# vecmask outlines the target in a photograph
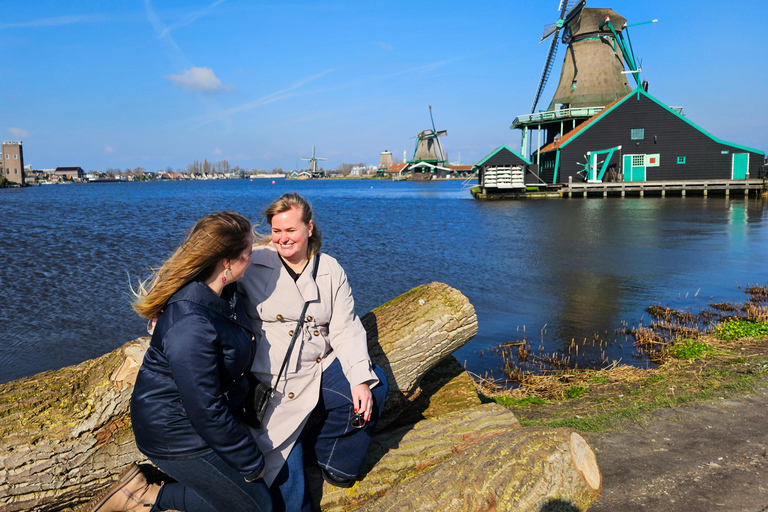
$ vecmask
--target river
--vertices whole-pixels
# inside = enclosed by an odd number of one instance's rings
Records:
[[[290,181],[252,180],[81,184],[0,190],[0,290],[0,383],[101,355],[144,333],[144,322],[130,310],[130,283],[148,275],[148,269],[161,263],[181,241],[184,233],[201,215],[229,208],[257,222],[265,205],[285,191],[298,191],[311,201],[324,238],[323,251],[336,257],[348,273],[359,315],[420,284],[440,280],[462,291],[477,309],[479,334],[455,355],[474,373],[501,376],[501,360],[490,350],[502,343],[526,337],[547,352],[564,351],[571,340],[616,339],[599,347],[585,346],[579,355],[584,366],[603,358],[640,366],[648,364],[616,329],[643,321],[645,306],[656,304],[694,310],[713,302],[744,300],[742,286],[768,283],[768,203],[757,198],[717,197],[620,198],[483,202],[474,200],[460,181],[398,182],[375,180],[324,180]]]

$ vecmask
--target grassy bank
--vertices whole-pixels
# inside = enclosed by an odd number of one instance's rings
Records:
[[[718,400],[747,393],[768,384],[768,290],[763,286],[747,287],[748,300],[740,304],[713,304],[696,315],[651,305],[646,311],[657,320],[634,334],[636,344],[645,346],[657,367],[646,369],[617,365],[595,370],[580,370],[573,368],[555,368],[541,374],[520,370],[513,359],[508,371],[508,381],[514,383],[514,389],[481,379],[475,381],[483,400],[496,402],[510,408],[523,425],[543,425],[555,427],[568,427],[584,431],[599,431],[618,428],[625,422],[640,422],[655,409],[711,400]],[[530,357],[524,344],[517,344],[516,350],[526,358]]]

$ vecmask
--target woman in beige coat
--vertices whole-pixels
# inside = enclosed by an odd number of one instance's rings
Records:
[[[275,395],[269,403],[262,428],[250,430],[265,456],[265,480],[272,488],[276,511],[283,505],[288,512],[311,510],[303,469],[303,447],[312,448],[324,478],[333,485],[347,488],[354,483],[368,447],[373,427],[386,397],[388,387],[383,371],[371,363],[367,350],[366,333],[354,310],[354,302],[345,272],[333,257],[319,253],[322,238],[313,218],[311,206],[299,194],[284,194],[264,211],[272,232],[260,247],[254,248],[250,267],[238,284],[247,297],[246,310],[256,333],[260,334],[252,370],[257,379],[275,388]],[[277,377],[306,301],[308,305],[305,321],[298,335],[284,374],[277,383]],[[321,420],[318,432],[302,434],[310,414],[316,408]]]

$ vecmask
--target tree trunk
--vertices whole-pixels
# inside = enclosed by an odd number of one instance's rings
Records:
[[[307,467],[312,493],[324,510],[430,510],[439,506],[446,510],[497,510],[530,510],[558,497],[585,509],[600,493],[600,477],[591,449],[576,432],[564,429],[520,429],[513,413],[496,404],[480,405],[471,380],[450,354],[472,337],[478,328],[474,308],[461,293],[443,284],[434,283],[416,288],[364,316],[372,359],[389,374],[392,389],[384,411],[390,426],[376,434],[363,469],[364,478],[351,489],[341,490],[324,484],[315,467]],[[0,385],[0,486],[0,512],[33,511],[70,511],[108,485],[128,462],[145,460],[135,447],[128,409],[133,384],[149,340],[141,337],[104,356],[77,365]]]
[[[0,512],[64,510],[87,500],[108,484],[128,462],[145,459],[135,447],[128,408],[133,385],[149,339],[139,338],[104,356],[74,366],[47,372],[0,385],[0,465],[4,470],[0,475]],[[369,336],[369,345],[380,341],[384,346],[371,351],[372,359],[388,372],[394,394],[401,390],[414,394],[419,380],[423,374],[471,338],[478,329],[473,306],[460,292],[441,283],[430,283],[416,288],[376,309],[364,317]],[[418,346],[428,342],[429,346],[423,357],[415,357]]]
[[[374,362],[385,370],[390,380],[390,389],[409,395],[413,393],[424,375],[446,357],[462,346],[477,333],[477,319],[474,308],[463,294],[445,284],[435,282],[412,289],[367,314],[361,319],[368,334],[368,345],[369,353]]]
[[[416,466],[414,475],[403,480],[396,486],[391,487],[385,495],[353,510],[382,512],[391,511],[435,511],[458,510],[464,512],[503,511],[529,512],[586,510],[598,497],[602,489],[601,478],[592,449],[576,431],[563,428],[528,427],[513,429],[472,444],[447,460],[421,471]]]

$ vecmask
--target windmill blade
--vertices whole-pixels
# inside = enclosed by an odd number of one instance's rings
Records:
[[[574,6],[569,10],[565,17],[563,22],[563,26],[567,26],[581,11],[584,7],[586,3],[586,0],[581,0]]]
[[[555,25],[555,29],[552,33],[554,36],[551,43],[540,81],[538,86],[536,95],[531,109],[531,113],[534,113],[537,105],[552,69],[559,42],[557,36],[560,29],[563,25],[568,9],[568,0],[562,0],[560,17]]]
[[[437,149],[436,154],[438,161],[445,161],[445,160],[442,148],[440,142],[438,138],[435,138],[436,148]]]
[[[440,130],[433,135],[436,137],[442,137],[447,135],[447,130]]]
[[[554,64],[556,54],[559,41],[557,35],[559,28],[554,32],[554,37],[553,37],[545,64],[534,101],[531,108],[531,113],[534,113],[537,105],[545,86]]]
[[[543,33],[540,42],[542,42],[545,40],[557,31],[559,27],[557,23],[551,23],[553,24],[548,24],[544,26]]]
[[[430,117],[432,125],[432,130],[434,134],[436,131],[433,116],[432,111],[432,107],[433,106],[429,105]]]
[[[320,157],[316,158],[315,159],[315,160],[320,161],[325,161],[328,159],[324,158],[318,158]]]

